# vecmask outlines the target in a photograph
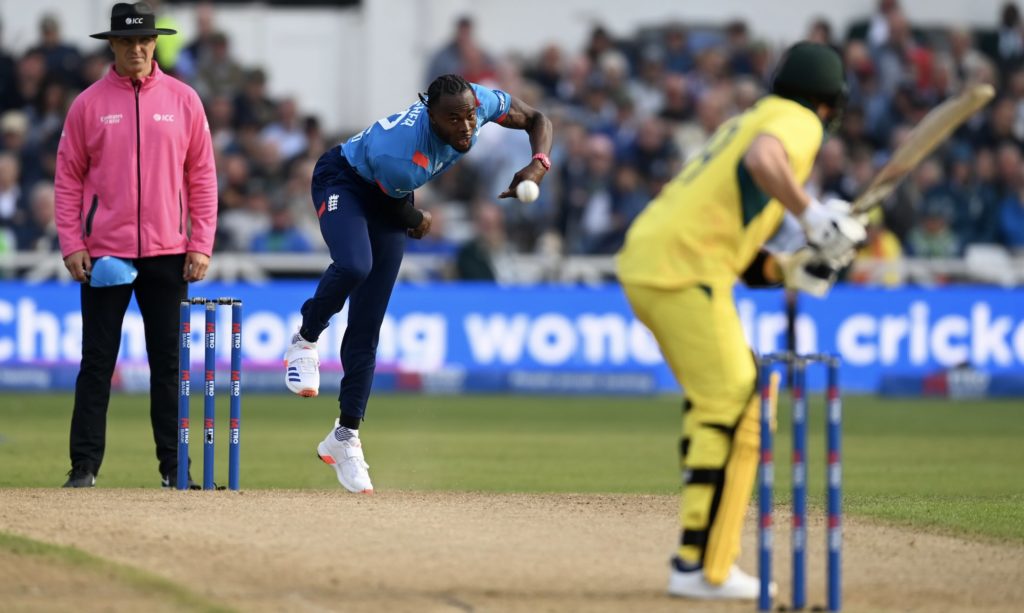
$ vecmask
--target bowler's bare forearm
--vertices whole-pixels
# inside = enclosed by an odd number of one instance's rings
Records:
[[[529,136],[533,153],[550,154],[553,138],[553,131],[551,122],[545,115],[516,97],[511,97],[510,109],[500,123],[505,128],[525,130]]]

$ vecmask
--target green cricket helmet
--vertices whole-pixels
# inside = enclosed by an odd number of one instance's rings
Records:
[[[787,49],[779,63],[772,81],[771,90],[773,94],[786,98],[815,103],[826,103],[838,112],[842,110],[848,93],[842,59],[835,49],[827,45],[805,41],[794,44]]]

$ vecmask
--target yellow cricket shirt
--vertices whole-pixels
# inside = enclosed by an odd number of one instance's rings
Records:
[[[731,285],[749,265],[762,245],[775,233],[784,215],[784,207],[758,187],[742,163],[743,157],[757,135],[766,134],[779,138],[785,149],[797,183],[802,184],[807,180],[823,138],[823,124],[813,111],[797,102],[769,94],[746,112],[727,121],[712,135],[703,148],[639,215],[628,231],[625,244],[616,259],[620,282],[670,289],[699,284],[714,286]]]

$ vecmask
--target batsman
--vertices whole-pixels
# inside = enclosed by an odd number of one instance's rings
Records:
[[[745,339],[733,297],[733,287],[740,277],[750,286],[780,285],[823,296],[835,281],[836,273],[852,261],[858,244],[865,240],[865,230],[842,201],[819,202],[803,189],[826,132],[838,127],[847,94],[841,57],[828,46],[803,42],[787,49],[773,77],[771,92],[750,109],[724,123],[633,223],[617,260],[618,276],[635,315],[651,330],[671,370],[684,391],[683,426],[680,448],[683,486],[680,508],[681,537],[671,563],[668,594],[697,599],[757,599],[760,581],[736,567],[742,526],[756,477],[760,438],[755,356]],[[786,211],[798,220],[804,235],[803,246],[792,253],[768,253],[763,246],[780,230]]]

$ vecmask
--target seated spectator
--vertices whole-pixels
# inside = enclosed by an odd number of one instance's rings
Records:
[[[275,203],[270,212],[270,226],[264,231],[258,233],[253,237],[249,250],[255,253],[280,253],[284,252],[307,253],[313,250],[312,244],[296,225],[291,208],[284,203]]]
[[[41,94],[47,75],[46,59],[42,51],[35,50],[28,52],[19,59],[16,70],[16,90],[12,92],[10,105],[12,109],[21,111],[33,103]]]
[[[31,49],[31,52],[40,52],[44,58],[47,74],[68,86],[76,86],[80,85],[79,69],[81,64],[81,55],[77,48],[62,41],[60,31],[60,27],[56,17],[51,14],[44,14],[39,23],[40,43]]]
[[[999,226],[999,211],[1001,200],[995,182],[995,159],[991,150],[983,149],[973,151],[964,146],[954,151],[949,167],[950,180],[955,184],[963,186],[964,196],[961,205],[954,214],[952,229],[961,240],[964,247],[971,244],[984,243],[996,243],[1000,241]]]
[[[1004,245],[1018,254],[1024,253],[1024,196],[1019,190],[1009,193],[1000,206],[1000,229]]]
[[[425,86],[438,76],[446,74],[459,74],[471,81],[477,82],[483,76],[494,76],[494,62],[486,52],[480,47],[475,38],[474,29],[474,23],[471,17],[463,16],[458,19],[453,37],[446,45],[436,52],[430,61],[423,82]]]
[[[688,121],[693,117],[694,112],[693,103],[685,76],[680,74],[671,73],[667,75],[663,83],[664,99],[664,105],[657,115],[663,119],[672,123],[674,128],[680,123]]]
[[[14,57],[4,49],[2,42],[2,23],[0,23],[0,113],[12,108],[18,106],[16,70],[16,62]]]
[[[695,62],[689,44],[685,28],[679,24],[672,24],[666,28],[664,38],[665,54],[664,59],[665,67],[669,72],[684,75],[694,68]]]
[[[528,69],[524,76],[538,85],[546,98],[555,99],[560,97],[563,93],[564,83],[562,51],[556,44],[550,44],[543,49],[535,65]]]
[[[255,237],[268,232],[270,225],[270,213],[271,205],[268,197],[263,191],[255,191],[246,197],[241,208],[232,209],[224,212],[218,212],[218,224],[215,248],[219,250],[234,251],[245,251],[251,247]]]
[[[953,258],[959,254],[960,244],[950,227],[956,205],[946,192],[940,189],[934,189],[925,194],[919,220],[916,226],[911,229],[907,239],[907,244],[911,255],[918,258],[934,259]]]
[[[823,145],[817,159],[817,173],[821,182],[820,189],[822,198],[837,198],[849,201],[854,197],[854,184],[847,170],[848,157],[845,146],[842,140],[838,138],[830,138]]]
[[[20,170],[19,177],[19,183],[23,192],[28,192],[31,188],[43,175],[42,159],[37,149],[29,144],[27,139],[29,127],[27,115],[21,111],[11,110],[0,116],[0,151],[8,152],[15,156],[19,163]]]
[[[674,141],[678,150],[684,152],[687,160],[699,152],[712,134],[731,113],[731,100],[728,92],[724,89],[705,91],[703,96],[698,99],[694,121],[685,122],[674,129]]]
[[[20,164],[17,157],[9,152],[0,153],[0,227],[14,228],[23,223],[27,217],[25,204],[20,183]]]
[[[15,229],[18,249],[22,251],[49,252],[59,252],[59,243],[55,221],[54,202],[54,186],[48,182],[40,182],[33,189],[30,195],[30,204],[29,215],[25,222]]]
[[[234,126],[237,130],[242,126],[254,126],[259,129],[273,121],[275,114],[274,104],[266,92],[266,73],[260,69],[254,69],[245,72],[240,91],[234,93]]]
[[[869,213],[866,244],[859,250],[847,278],[852,283],[868,285],[879,285],[887,287],[896,287],[902,283],[901,265],[903,250],[899,240],[884,224],[884,215],[881,208],[875,208]]]
[[[210,39],[209,53],[205,53],[200,59],[194,85],[201,98],[206,100],[213,96],[222,95],[233,95],[241,91],[245,76],[245,72],[239,63],[231,56],[228,36],[221,32],[216,32]]]
[[[301,154],[305,153],[307,149],[307,142],[303,124],[300,119],[296,102],[294,98],[284,98],[278,103],[276,120],[265,127],[261,133],[261,139],[275,144],[278,152],[284,161],[289,161]]]
[[[507,244],[501,208],[492,202],[483,200],[477,202],[473,209],[473,216],[475,232],[473,239],[463,244],[456,253],[456,278],[460,280],[473,281],[498,281],[498,276],[494,261],[496,257],[509,252]]]

